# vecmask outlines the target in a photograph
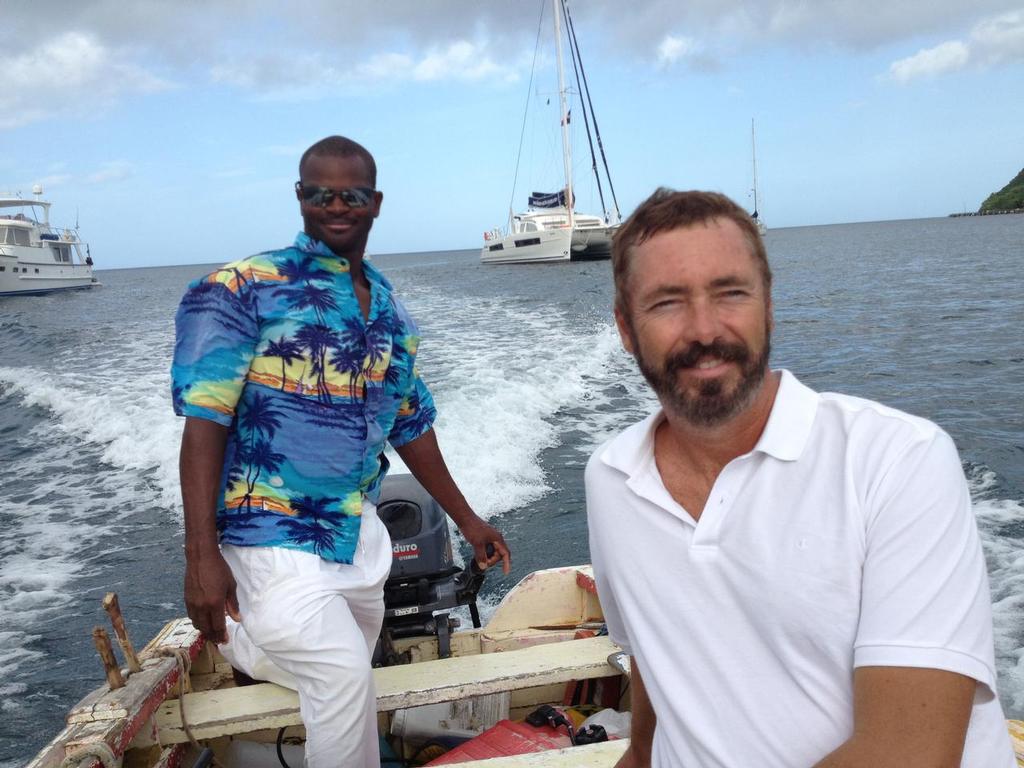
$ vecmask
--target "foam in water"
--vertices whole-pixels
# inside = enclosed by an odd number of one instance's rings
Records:
[[[968,473],[977,521],[987,562],[993,607],[994,642],[1001,697],[1009,713],[1021,713],[1024,709],[1024,539],[1004,534],[1008,525],[1020,525],[1024,518],[1024,505],[1017,501],[984,498],[996,487],[997,479],[992,472],[984,468],[975,468]]]
[[[26,405],[44,407],[56,417],[54,428],[72,441],[100,446],[102,461],[121,469],[152,472],[165,505],[176,506],[180,503],[177,474],[177,456],[183,422],[174,415],[170,407],[169,360],[152,356],[152,348],[143,356],[143,348],[148,344],[159,347],[155,340],[135,339],[134,343],[115,357],[81,362],[82,368],[72,359],[57,368],[68,373],[61,374],[26,368],[0,368],[0,381],[9,384],[12,391],[21,395]]]
[[[7,631],[0,633],[0,673],[12,674],[40,658],[38,626],[69,608],[74,594],[73,584],[95,571],[93,549],[105,558],[120,548],[111,541],[121,529],[131,526],[134,511],[161,505],[173,507],[178,496],[174,467],[178,439],[173,422],[160,414],[170,408],[165,373],[156,368],[165,361],[150,361],[151,372],[133,371],[120,378],[107,369],[111,359],[83,370],[69,360],[55,366],[61,374],[29,368],[0,368],[0,382],[8,397],[19,397],[23,406],[45,408],[52,416],[18,438],[18,456],[0,470],[6,493],[4,513],[7,526],[0,548],[0,623]],[[141,471],[149,471],[156,484],[140,482]]]
[[[472,307],[451,297],[432,295],[424,299],[417,297],[407,303],[427,330],[418,365],[434,393],[439,413],[436,428],[443,452],[455,478],[476,511],[485,518],[533,501],[549,490],[540,461],[540,453],[560,440],[555,416],[564,408],[578,406],[596,394],[591,382],[601,376],[607,361],[619,345],[613,327],[601,324],[581,333],[570,319],[556,312],[530,313],[515,303],[493,300]],[[396,470],[403,467],[395,456]]]

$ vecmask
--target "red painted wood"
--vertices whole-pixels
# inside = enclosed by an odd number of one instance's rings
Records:
[[[588,592],[596,595],[597,593],[596,583],[594,579],[591,575],[581,572],[577,572],[576,581],[578,586]]]

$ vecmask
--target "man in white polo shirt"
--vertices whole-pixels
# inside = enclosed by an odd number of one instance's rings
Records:
[[[615,317],[623,342],[657,395],[662,409],[597,449],[586,472],[591,551],[599,593],[612,639],[632,655],[632,744],[618,765],[663,768],[888,768],[1013,768],[1015,763],[995,685],[990,599],[985,564],[958,454],[949,436],[932,423],[859,398],[813,392],[788,372],[768,369],[772,323],[771,276],[759,231],[744,210],[720,194],[659,190],[633,213],[614,239]]]

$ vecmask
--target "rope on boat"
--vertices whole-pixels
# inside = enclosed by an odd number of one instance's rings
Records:
[[[148,653],[147,656],[155,656],[170,657],[176,659],[179,672],[179,680],[180,690],[178,700],[180,717],[182,728],[192,747],[198,752],[202,752],[204,748],[199,743],[193,734],[186,718],[185,703],[185,687],[191,668],[191,658],[187,649],[171,647],[160,647]],[[212,765],[224,768],[223,764],[214,757],[210,756]]]
[[[105,743],[97,742],[97,743],[82,745],[66,756],[60,764],[60,768],[83,768],[94,765],[98,760],[104,768],[120,768],[122,762],[114,753],[111,747]]]

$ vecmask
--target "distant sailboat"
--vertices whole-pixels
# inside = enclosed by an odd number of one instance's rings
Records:
[[[535,192],[529,196],[527,210],[519,213],[510,212],[508,225],[504,230],[496,228],[484,233],[484,244],[480,254],[482,263],[530,263],[606,259],[610,258],[611,239],[621,219],[592,105],[572,22],[565,0],[552,0],[554,33],[557,63],[564,187],[554,193]],[[561,22],[564,17],[569,38],[569,53],[581,98],[580,109],[590,145],[592,166],[603,209],[604,199],[594,148],[594,140],[599,148],[613,208],[600,215],[580,213],[575,210],[570,133],[570,122],[577,119],[570,111],[562,50],[563,34]]]
[[[753,211],[751,215],[757,225],[759,231],[762,235],[766,233],[768,228],[759,214],[758,201],[758,192],[755,133],[753,118],[751,122],[752,164],[753,172],[753,185],[752,189],[753,197]]]

